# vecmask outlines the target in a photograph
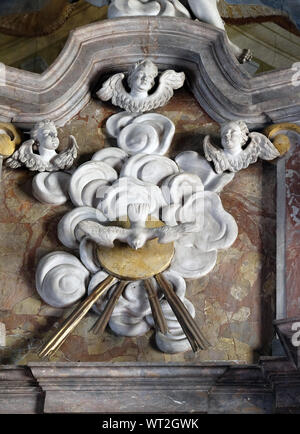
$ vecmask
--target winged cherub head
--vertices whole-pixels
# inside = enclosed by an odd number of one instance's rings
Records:
[[[57,130],[53,121],[47,120],[38,123],[34,126],[30,133],[31,138],[37,142],[39,146],[39,151],[40,155],[44,151],[54,151],[58,148],[59,144],[59,140],[57,136]]]
[[[235,155],[241,152],[243,146],[244,146],[248,139],[249,129],[244,121],[232,121],[222,125],[221,130],[221,139],[222,145],[224,149],[224,152],[231,155]]]
[[[144,97],[148,96],[148,91],[153,87],[155,83],[155,79],[158,74],[158,69],[156,65],[152,61],[148,60],[144,60],[135,64],[129,69],[127,81],[131,89],[131,95],[135,97]]]

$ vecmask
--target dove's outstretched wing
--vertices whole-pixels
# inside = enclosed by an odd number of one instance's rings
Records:
[[[224,171],[228,169],[228,160],[225,155],[223,150],[218,147],[214,145],[210,142],[210,137],[209,135],[205,136],[203,143],[205,156],[206,157],[207,161],[211,161],[213,162],[216,173],[219,174],[223,173]]]
[[[120,104],[117,102],[121,95],[125,96],[129,96],[125,89],[122,82],[125,76],[123,73],[118,73],[116,74],[115,74],[103,83],[102,87],[97,91],[96,96],[103,101],[108,101],[112,98],[112,103],[116,105]]]
[[[248,135],[251,139],[250,143],[244,152],[249,151],[255,153],[260,158],[266,160],[272,160],[280,156],[279,152],[268,138],[264,135],[260,133],[256,132],[253,132]]]
[[[55,157],[51,161],[53,165],[60,169],[65,170],[63,169],[68,169],[73,165],[74,161],[77,157],[78,151],[78,146],[76,140],[71,134],[69,137],[69,145],[67,149],[65,151],[61,152]]]
[[[25,165],[29,170],[34,171],[39,171],[41,172],[47,170],[48,165],[39,155],[34,153],[32,147],[35,141],[31,139],[26,141],[21,145],[19,149],[15,151],[13,155],[9,158],[8,158],[6,162],[6,166],[13,168],[17,168]]]
[[[165,244],[170,243],[177,240],[188,233],[193,233],[198,232],[202,229],[198,223],[183,223],[175,226],[164,225],[158,228],[151,229],[147,229],[148,234],[147,235],[147,239],[158,238],[158,243]]]
[[[96,243],[102,246],[113,248],[114,246],[114,241],[118,239],[118,240],[126,242],[130,230],[122,228],[115,226],[105,226],[97,222],[89,220],[84,220],[77,225],[76,230],[76,236],[80,239],[84,236],[90,239]]]
[[[185,75],[182,71],[178,73],[173,70],[167,70],[161,74],[159,81],[159,85],[157,89],[153,94],[148,97],[149,111],[153,105],[153,108],[165,105],[171,98],[174,94],[174,90],[178,89],[184,85]]]

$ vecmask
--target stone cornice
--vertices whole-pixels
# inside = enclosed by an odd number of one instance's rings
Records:
[[[111,20],[105,20],[79,28],[70,33],[67,43],[57,59],[44,73],[40,75],[2,65],[0,69],[0,120],[13,122],[20,126],[29,126],[42,119],[48,118],[55,121],[58,126],[62,126],[83,108],[92,97],[93,91],[99,88],[101,77],[105,74],[125,70],[133,63],[145,57],[149,57],[162,69],[173,67],[186,73],[188,83],[200,105],[218,122],[235,119],[244,119],[254,126],[274,122],[292,121],[300,118],[299,90],[291,81],[296,71],[289,69],[274,71],[253,77],[246,73],[229,50],[225,33],[207,24],[180,18],[131,17]]]
[[[111,412],[126,413],[154,413],[268,413],[299,409],[300,383],[300,372],[285,358],[268,357],[262,359],[258,365],[236,365],[232,363],[171,364],[139,363],[51,363],[47,362],[31,363],[27,366],[0,366],[0,413],[107,413]]]

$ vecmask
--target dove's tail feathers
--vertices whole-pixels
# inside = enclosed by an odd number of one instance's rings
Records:
[[[146,221],[150,211],[149,205],[146,203],[141,203],[137,204],[132,204],[128,205],[127,213],[130,221],[135,223],[138,222],[144,222]]]

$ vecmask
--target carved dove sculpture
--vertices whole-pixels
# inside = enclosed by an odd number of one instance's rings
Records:
[[[128,216],[131,228],[127,229],[115,226],[105,226],[97,222],[89,220],[80,221],[76,228],[76,238],[81,239],[84,237],[89,238],[97,244],[107,247],[114,248],[114,241],[117,240],[126,243],[132,248],[136,250],[143,247],[148,240],[158,238],[158,242],[164,244],[170,243],[177,240],[184,235],[188,233],[197,232],[201,229],[199,223],[195,222],[191,223],[185,223],[174,226],[165,225],[157,228],[146,228],[146,222],[149,212],[149,208],[148,204],[130,204],[128,207]]]

